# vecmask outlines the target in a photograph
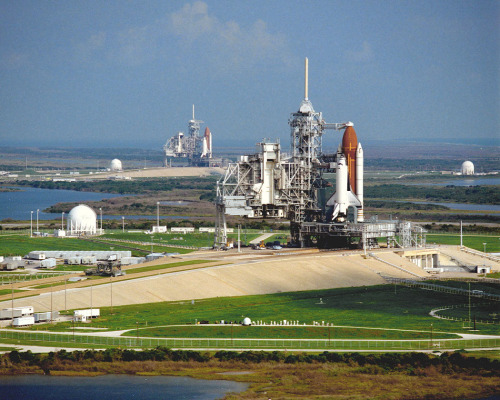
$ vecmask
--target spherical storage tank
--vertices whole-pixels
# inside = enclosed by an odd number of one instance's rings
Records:
[[[474,166],[472,162],[470,161],[465,161],[462,163],[461,170],[461,174],[464,175],[474,175]]]
[[[246,317],[245,317],[242,322],[242,325],[245,326],[249,326],[251,325],[251,321],[250,318]]]
[[[72,209],[68,214],[67,223],[67,230],[70,235],[93,234],[97,234],[97,216],[93,209],[86,205],[80,204]]]
[[[118,159],[113,159],[110,164],[110,170],[113,171],[121,171],[122,169],[122,164],[120,160]]]

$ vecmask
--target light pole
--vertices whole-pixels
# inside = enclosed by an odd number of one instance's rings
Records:
[[[91,282],[90,289],[90,308],[91,312],[90,317],[90,322],[92,321],[93,313],[93,309],[92,292],[92,284]]]
[[[158,200],[157,205],[157,232],[159,232],[159,206],[160,202]]]
[[[61,225],[61,230],[64,230],[64,216],[65,212],[63,210],[62,214]]]
[[[102,228],[102,208],[99,208],[100,212],[100,231],[101,235],[103,233]]]
[[[122,216],[122,233],[124,233],[124,216]]]
[[[113,314],[113,300],[112,283],[113,277],[111,274],[110,281],[110,292],[111,308],[111,314]]]
[[[32,228],[33,222],[33,212],[35,211],[31,211],[30,226],[30,237],[34,236],[32,235],[33,227]]]
[[[36,223],[37,232],[39,232],[39,209],[37,209],[37,225]]]
[[[238,253],[242,252],[241,251],[240,240],[240,235],[241,225],[238,225]]]

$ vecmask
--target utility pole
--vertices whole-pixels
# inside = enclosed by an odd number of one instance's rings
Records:
[[[157,231],[159,234],[160,229],[159,231],[159,207],[160,203],[161,202],[157,201]]]

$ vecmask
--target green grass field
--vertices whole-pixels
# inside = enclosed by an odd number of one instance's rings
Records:
[[[192,233],[188,234],[176,233],[156,233],[151,235],[137,232],[131,233],[113,232],[104,234],[101,238],[120,239],[142,242],[155,243],[154,246],[164,244],[176,246],[177,245],[197,247],[211,247],[214,242],[214,233]],[[246,236],[247,243],[260,235],[258,232],[246,232],[248,233],[240,232],[240,239],[244,244]],[[228,234],[229,239],[237,240],[237,233],[232,233]]]
[[[375,328],[430,331],[432,325],[435,332],[466,332],[460,323],[433,318],[429,314],[431,309],[454,304],[462,304],[467,302],[467,298],[463,296],[404,287],[394,287],[394,285],[382,285],[380,286],[336,289],[226,298],[216,298],[196,301],[170,302],[113,307],[113,315],[108,308],[101,308],[101,317],[92,322],[92,326],[115,330],[176,325],[194,324],[198,321],[240,321],[246,316],[255,321],[262,321],[268,324],[285,320],[310,324],[314,321],[349,327]],[[479,325],[480,332],[486,334],[500,334],[500,325]],[[66,330],[72,327],[69,322],[45,327],[51,330]]]
[[[463,245],[467,247],[472,248],[479,251],[484,251],[484,247],[483,243],[486,243],[486,252],[490,253],[493,252],[500,252],[500,237],[491,235],[492,236],[484,235],[463,235]],[[455,245],[460,246],[460,234],[427,234],[427,244],[434,243],[438,244]]]
[[[0,236],[0,255],[4,256],[17,255],[25,255],[32,251],[66,250],[70,251],[75,250],[109,250],[109,245],[106,244],[94,243],[74,238],[35,237],[31,238],[26,235],[11,235],[7,236]]]

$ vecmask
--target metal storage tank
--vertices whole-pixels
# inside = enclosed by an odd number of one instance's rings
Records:
[[[470,161],[465,161],[462,163],[461,170],[461,174],[464,175],[474,175],[474,164]]]
[[[110,164],[110,170],[113,171],[122,171],[122,162],[118,159],[113,159]]]
[[[68,214],[67,223],[67,230],[70,235],[91,235],[97,233],[97,215],[93,209],[86,205],[80,204],[72,209]]]

